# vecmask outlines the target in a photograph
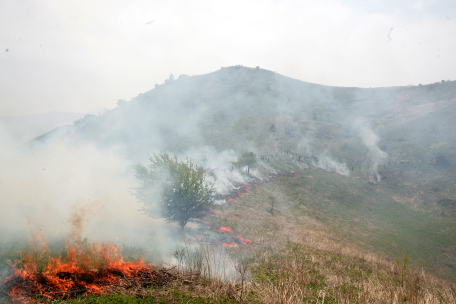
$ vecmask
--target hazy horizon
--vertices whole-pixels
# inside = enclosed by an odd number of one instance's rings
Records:
[[[250,67],[258,66],[302,81],[332,86],[361,87],[376,87],[416,85],[456,79],[456,41],[451,38],[456,36],[456,5],[450,1],[367,1],[360,3],[353,1],[291,1],[207,2],[189,3],[182,1],[150,2],[144,1],[124,2],[61,2],[48,0],[44,1],[3,1],[0,5],[0,67],[1,91],[0,116],[12,116],[55,111],[86,113],[98,108],[113,109],[119,99],[129,100],[163,82],[172,73],[177,78],[180,74],[199,75],[215,71],[221,67],[241,64]]]

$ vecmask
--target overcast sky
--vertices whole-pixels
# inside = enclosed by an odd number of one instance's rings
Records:
[[[456,1],[426,1],[398,0],[296,1],[245,0],[215,1],[116,1],[0,0],[0,116],[32,114],[53,111],[86,112],[102,107],[113,108],[118,99],[129,99],[153,88],[154,84],[161,84],[172,72],[176,78],[181,74],[195,75],[213,72],[223,66],[242,64],[251,67],[259,66],[303,81],[336,86],[376,87],[428,83],[456,78]]]

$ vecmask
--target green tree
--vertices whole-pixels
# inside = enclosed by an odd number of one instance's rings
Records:
[[[257,163],[256,156],[253,152],[245,152],[239,157],[237,162],[234,162],[232,163],[236,165],[247,166],[248,171],[248,175],[249,173],[250,168],[254,166]]]
[[[213,194],[216,189],[211,185],[205,183],[205,177],[204,172],[195,165],[187,157],[186,161],[178,161],[176,156],[170,157],[166,151],[161,151],[158,155],[154,153],[153,156],[149,158],[150,162],[149,166],[137,165],[136,170],[136,176],[141,183],[135,190],[135,196],[145,205],[139,210],[150,217],[159,218],[164,218],[169,222],[177,222],[183,231],[186,224],[193,219],[199,219],[203,217],[209,212],[209,208],[214,204]]]

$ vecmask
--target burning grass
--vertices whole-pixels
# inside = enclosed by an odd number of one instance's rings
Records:
[[[37,239],[32,240],[27,251],[21,254],[21,259],[13,265],[12,274],[0,284],[0,303],[9,303],[1,298],[6,295],[12,303],[48,302],[67,303],[168,303],[172,302],[197,303],[237,303],[235,284],[230,281],[233,277],[234,267],[221,246],[217,247],[199,242],[197,246],[179,246],[174,255],[179,264],[171,268],[148,265],[141,259],[131,262],[125,262],[117,245],[110,243],[97,243],[89,244],[85,241],[68,244],[64,256],[52,257],[40,233]]]
[[[137,300],[164,303],[178,299],[191,299],[200,303],[231,303],[236,297],[236,289],[230,281],[235,270],[220,243],[204,244],[197,240],[197,246],[180,246],[174,255],[179,264],[171,268],[160,267],[145,263],[141,257],[131,261],[125,261],[122,250],[115,243],[89,242],[73,234],[68,237],[63,250],[58,254],[48,248],[42,232],[31,233],[32,238],[26,250],[21,251],[16,262],[10,264],[12,273],[0,284],[0,298],[6,295],[13,303],[48,302],[60,300],[70,303],[79,299],[87,299],[96,303],[121,296],[123,302],[134,302]],[[240,236],[232,236],[233,229],[223,226],[214,230],[235,241],[236,247],[241,244],[250,245],[251,241]],[[218,253],[213,248],[219,248]]]
[[[218,195],[215,199],[221,200],[225,200],[227,204],[231,204],[232,200],[236,200],[242,198],[242,194],[248,193],[249,188],[254,188],[259,185],[267,183],[272,181],[278,177],[295,177],[298,173],[298,171],[291,171],[284,173],[268,173],[268,175],[262,178],[254,178],[248,182],[244,184],[238,184],[236,188],[235,186],[232,191],[227,194],[223,195]]]
[[[58,299],[90,294],[102,294],[107,292],[114,286],[121,286],[125,287],[140,286],[144,287],[153,286],[163,286],[174,280],[174,276],[166,270],[156,270],[141,259],[131,262],[126,262],[119,250],[119,246],[111,243],[94,242],[90,244],[85,240],[67,240],[65,253],[60,256],[52,256],[45,242],[42,234],[38,232],[32,240],[27,251],[20,254],[20,259],[12,265],[12,274],[5,279],[1,288],[1,292],[8,295],[14,303],[28,303],[31,296],[37,296],[44,299]]]
[[[231,242],[222,242],[218,243],[225,247],[235,247],[239,245],[237,244],[248,245],[252,244],[252,241],[248,239],[243,238],[241,235],[237,235],[239,236],[234,236],[232,237],[233,241]],[[228,233],[232,234],[234,230],[228,227],[223,227],[223,226],[217,229],[213,229],[213,231],[214,231],[225,234]]]
[[[95,241],[89,243],[86,238],[80,237],[90,215],[94,214],[94,207],[101,207],[100,202],[90,203],[84,205],[76,204],[72,207],[74,211],[69,220],[70,228],[70,233],[63,245],[50,249],[40,229],[32,229],[30,218],[28,222],[31,238],[26,249],[18,252],[18,257],[9,263],[11,268],[9,276],[5,278],[0,286],[0,296],[8,296],[13,303],[28,303],[32,299],[46,301],[73,298],[83,295],[92,295],[108,294],[113,288],[136,289],[147,288],[151,286],[165,286],[176,280],[176,275],[165,269],[159,269],[144,262],[141,255],[127,261],[118,245],[111,242],[104,243]],[[124,247],[128,255],[142,253],[136,248]]]
[[[62,299],[62,303],[287,303],[454,303],[456,299],[456,286],[450,282],[431,276],[420,270],[409,266],[407,260],[390,262],[371,254],[366,254],[348,246],[343,247],[322,231],[307,231],[304,237],[295,231],[296,238],[291,241],[285,237],[269,240],[257,241],[250,246],[230,248],[218,247],[200,241],[197,246],[179,246],[174,254],[179,264],[174,268],[157,270],[139,260],[135,262],[124,262],[114,244],[86,244],[98,257],[84,266],[77,261],[88,261],[83,244],[72,250],[76,255],[69,254],[60,258],[60,265],[67,265],[66,271],[57,264],[49,262],[41,269],[26,267],[28,259],[33,259],[33,251],[23,255],[22,265],[17,264],[14,274],[8,278],[2,288],[9,291],[14,303],[27,303],[31,296],[36,300],[47,302],[56,299]],[[12,290],[22,291],[18,294],[11,294]],[[68,268],[75,257],[77,262]]]
[[[295,199],[292,192],[280,191],[280,196],[274,191],[281,183],[274,183],[254,189],[250,186],[242,187],[242,194],[249,192],[231,205],[219,206],[203,224],[212,231],[213,240],[205,243],[199,240],[193,248],[186,246],[178,248],[175,256],[179,266],[171,270],[154,268],[140,260],[125,262],[117,246],[113,244],[92,243],[79,239],[68,241],[65,253],[58,257],[49,254],[41,235],[37,235],[26,253],[21,256],[21,261],[14,265],[15,271],[1,288],[9,293],[14,285],[21,293],[15,299],[19,302],[33,294],[43,301],[64,298],[67,303],[106,303],[114,301],[129,303],[167,303],[171,302],[194,303],[225,303],[246,302],[281,303],[456,303],[456,287],[453,283],[434,277],[415,267],[409,266],[406,260],[395,262],[358,250],[356,245],[352,245],[329,232],[328,223],[323,224],[319,219],[320,213],[314,216],[318,221],[306,215],[311,209],[309,192],[298,191],[306,205],[291,204]],[[274,213],[269,211],[269,195],[275,195],[277,202]],[[305,178],[301,175],[290,180],[290,188],[295,189],[294,185]],[[71,273],[63,271],[62,265],[69,265],[73,261]],[[55,287],[49,277],[61,284],[68,287]],[[22,271],[27,270],[34,276],[23,277]],[[309,176],[308,187],[315,187]],[[90,289],[95,284],[99,290]],[[248,236],[252,241],[241,237]],[[220,250],[217,254],[215,248]]]

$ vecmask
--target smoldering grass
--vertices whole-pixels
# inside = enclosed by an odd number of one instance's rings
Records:
[[[235,279],[235,265],[232,259],[226,254],[225,249],[221,245],[217,246],[204,242],[201,238],[197,238],[197,246],[191,246],[186,243],[183,245],[177,245],[176,250],[173,255],[177,261],[178,267],[183,273],[186,272],[197,276],[201,276],[209,280],[228,281]]]

